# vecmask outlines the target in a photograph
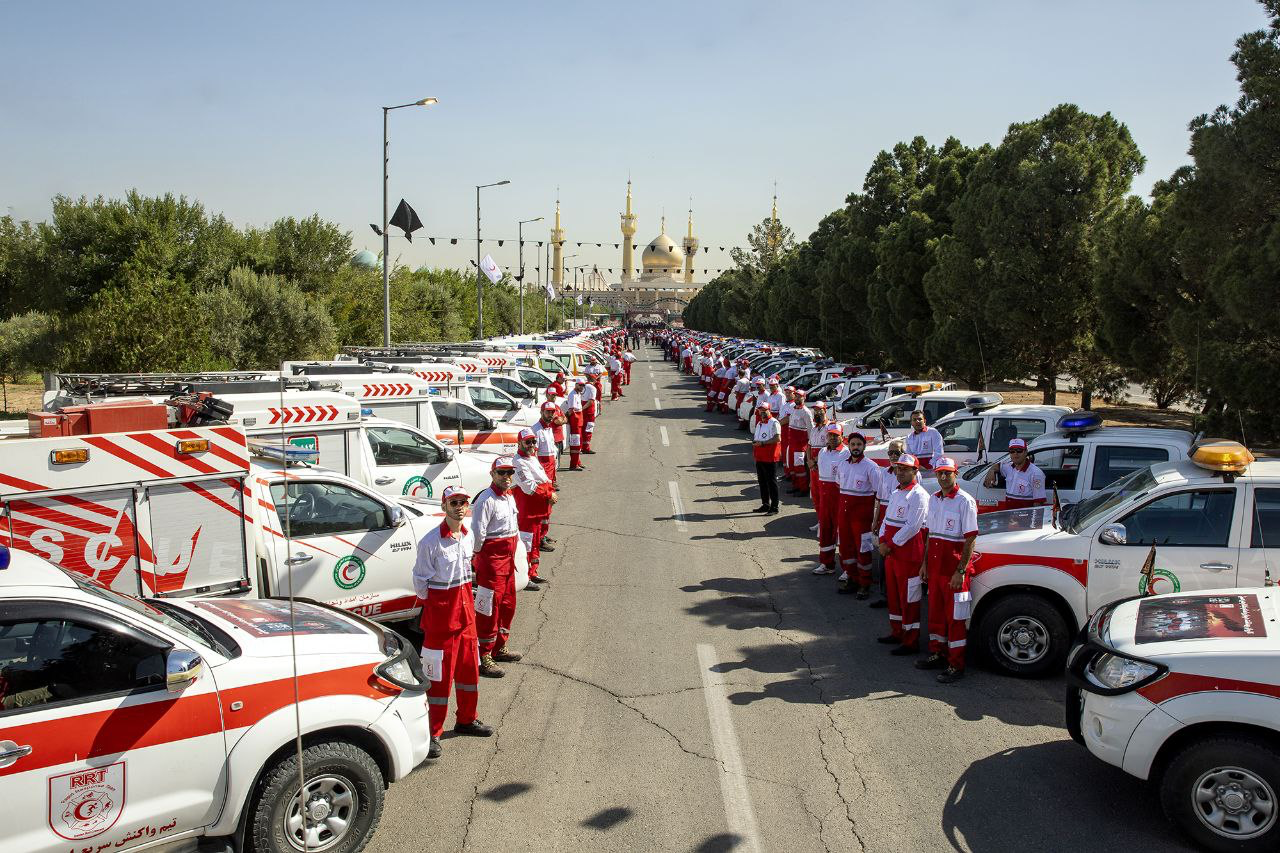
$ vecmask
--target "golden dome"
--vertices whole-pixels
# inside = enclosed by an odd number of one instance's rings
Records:
[[[682,250],[665,232],[665,226],[661,233],[651,241],[644,249],[642,255],[642,266],[646,273],[665,273],[673,275],[681,272],[684,264],[685,256]]]

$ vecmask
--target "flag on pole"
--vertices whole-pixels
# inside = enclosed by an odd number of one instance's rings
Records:
[[[579,294],[576,298],[576,302],[579,307],[583,304],[583,299],[582,295]]]
[[[395,226],[404,230],[406,239],[411,242],[413,232],[422,228],[423,226],[418,216],[411,206],[402,198],[393,215],[389,221],[389,225]]]
[[[480,265],[481,269],[490,281],[495,284],[501,280],[502,276],[502,272],[491,256],[486,254],[482,260]]]
[[[552,283],[549,279],[545,285],[545,289],[548,299],[552,300],[556,299],[556,294]]]

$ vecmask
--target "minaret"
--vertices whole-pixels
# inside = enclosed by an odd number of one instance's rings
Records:
[[[562,251],[565,233],[561,226],[559,202],[557,197],[554,227],[551,230],[552,252],[552,282],[558,294],[562,288],[563,284]]]
[[[682,246],[685,253],[684,283],[692,285],[694,278],[694,271],[693,267],[699,243],[693,232],[692,213],[690,208],[689,213],[687,234],[682,241]]]
[[[633,242],[637,229],[637,217],[633,214],[632,207],[631,180],[627,181],[626,210],[621,216],[621,231],[623,236],[622,253],[622,275],[621,282],[626,283],[632,281],[633,261]]]

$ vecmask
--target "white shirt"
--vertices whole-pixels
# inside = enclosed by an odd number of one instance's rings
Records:
[[[616,373],[622,370],[621,362],[616,357],[610,356],[608,363],[608,369],[610,373]]]
[[[680,351],[680,356],[682,360],[690,358],[692,354],[691,350],[686,347]]]
[[[786,402],[782,392],[779,391],[774,393],[767,393],[763,398],[764,401],[769,403],[771,407],[771,411],[776,417],[781,417],[781,411],[783,406]]]
[[[526,494],[534,494],[539,484],[551,482],[540,460],[534,455],[525,455],[518,453],[514,455],[515,465],[515,475],[512,483]]]
[[[593,403],[597,398],[597,391],[593,383],[587,383],[583,390],[581,397],[583,403]]]
[[[582,394],[577,391],[575,386],[575,390],[569,392],[563,404],[562,408],[567,415],[570,412],[581,412],[583,407],[583,401]]]
[[[486,540],[516,537],[518,533],[518,512],[513,494],[509,489],[499,496],[491,487],[482,490],[472,504],[473,546],[476,552],[481,551]]]
[[[883,538],[890,524],[899,528],[894,534],[891,541],[896,546],[903,546],[924,528],[928,512],[929,496],[919,484],[917,481],[905,489],[899,485],[893,490],[878,534]]]
[[[897,488],[898,484],[891,468],[885,468],[880,476],[876,489],[876,496],[879,503],[887,505],[893,493]]]
[[[808,443],[810,448],[821,448],[825,446],[825,442],[826,428],[828,424],[824,422],[824,424],[811,427],[808,431]]]
[[[734,388],[734,392],[740,394],[746,394],[750,389],[751,384],[749,379],[745,377],[741,377],[737,379]]]
[[[790,416],[795,411],[795,403],[788,401],[784,397],[780,407],[775,412],[776,416],[781,420]]]
[[[913,430],[905,439],[906,452],[915,456],[922,461],[929,460],[941,456],[943,452],[943,441],[939,431],[927,425],[919,434]]]
[[[837,450],[832,450],[826,447],[819,451],[817,458],[817,469],[820,482],[834,483],[838,482],[838,470],[841,464],[850,457],[847,445],[841,444]]]
[[[957,487],[952,495],[944,496],[942,492],[937,492],[930,498],[926,525],[930,538],[946,539],[952,541],[963,541],[966,537],[977,535],[977,511],[975,498]]]
[[[540,419],[532,428],[537,438],[537,455],[542,456],[548,456],[554,458],[558,456],[558,447],[555,441],[553,425],[547,425]]]
[[[626,351],[623,356],[623,360],[629,362],[633,362],[637,359],[630,351]]]
[[[418,543],[412,577],[415,593],[420,598],[426,598],[430,589],[444,590],[462,586],[473,581],[472,560],[474,554],[473,541],[464,524],[456,536],[447,528],[447,522],[442,522],[439,526],[432,529]]]
[[[1009,461],[1001,461],[1000,470],[1005,479],[1006,485],[1005,491],[1008,498],[1024,500],[1046,500],[1045,476],[1041,470],[1033,463],[1027,461],[1025,470],[1016,469]]]
[[[755,421],[753,431],[753,440],[759,442],[768,442],[780,436],[780,423],[776,418],[771,417],[762,423]]]
[[[790,428],[800,430],[808,431],[812,425],[812,416],[809,410],[800,403],[794,406],[789,423]]]
[[[837,473],[841,494],[864,497],[875,496],[881,478],[886,472],[878,465],[864,456],[856,462],[850,458],[845,460],[840,466]]]

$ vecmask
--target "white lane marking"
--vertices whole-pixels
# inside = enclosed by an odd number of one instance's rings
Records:
[[[655,409],[660,409],[661,407],[660,401],[656,396],[654,399]]]
[[[663,446],[670,446],[669,437],[667,430],[665,426],[660,426],[660,431],[661,439]]]
[[[761,848],[755,816],[744,770],[737,736],[732,721],[722,676],[716,670],[718,663],[714,648],[710,644],[698,643],[696,648],[701,674],[714,752],[720,768],[719,779],[729,832],[741,839],[741,850],[758,852]]]
[[[651,390],[656,391],[657,387],[656,383],[651,383]]]
[[[669,485],[670,495],[673,506],[673,519],[679,531],[687,531],[687,525],[684,519],[684,514],[682,501],[680,496],[678,483],[674,481],[669,481]]]

